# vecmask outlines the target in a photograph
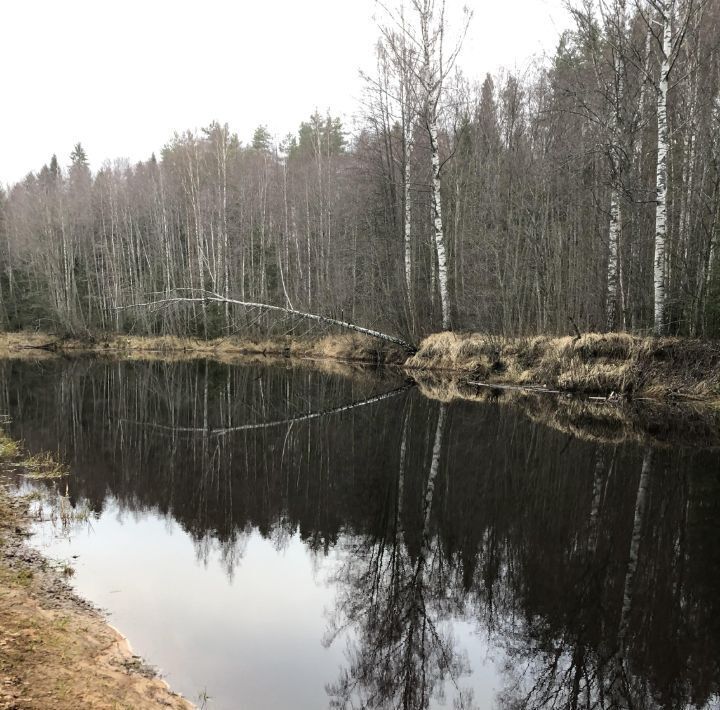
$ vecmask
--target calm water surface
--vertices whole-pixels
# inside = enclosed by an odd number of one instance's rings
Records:
[[[677,447],[650,449],[631,443],[609,446],[558,432],[503,402],[439,404],[387,374],[326,374],[298,368],[233,367],[210,363],[115,363],[75,360],[0,364],[0,410],[12,414],[11,432],[32,451],[56,450],[73,471],[67,485],[41,484],[43,522],[37,525],[36,543],[54,557],[72,561],[78,591],[104,608],[140,654],[159,666],[173,688],[211,708],[408,708],[717,707],[720,672],[720,455],[716,451]]]

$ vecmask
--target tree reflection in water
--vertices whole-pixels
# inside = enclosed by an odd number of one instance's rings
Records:
[[[257,530],[280,547],[296,532],[317,555],[341,549],[341,564],[332,577],[338,600],[330,614],[325,643],[347,643],[347,666],[328,690],[330,702],[339,707],[420,708],[436,706],[444,696],[461,707],[473,706],[478,658],[469,658],[456,633],[456,620],[472,621],[504,664],[496,680],[499,708],[652,708],[711,707],[717,701],[720,672],[720,461],[717,451],[682,449],[643,450],[632,442],[611,447],[574,438],[533,421],[504,403],[436,403],[391,378],[333,376],[300,369],[230,367],[209,363],[113,363],[74,361],[43,364],[0,363],[0,410],[13,413],[12,433],[34,450],[57,450],[71,464],[70,497],[101,511],[109,495],[124,512],[153,510],[175,519],[192,536],[201,559],[218,547],[232,575],[250,530]]]
[[[471,707],[471,692],[460,690],[461,677],[470,672],[469,660],[458,651],[448,621],[458,609],[447,600],[445,591],[452,585],[437,536],[432,535],[431,522],[447,415],[447,405],[441,404],[438,408],[433,444],[422,504],[422,527],[420,548],[414,555],[404,543],[402,532],[402,494],[404,489],[409,413],[404,420],[400,449],[400,461],[393,491],[389,489],[384,497],[383,516],[387,522],[380,535],[354,540],[334,581],[338,590],[337,610],[325,643],[330,644],[348,625],[356,631],[347,651],[348,665],[338,682],[328,688],[333,707],[421,709],[429,707],[432,696],[443,697],[446,680],[457,693],[455,707]]]

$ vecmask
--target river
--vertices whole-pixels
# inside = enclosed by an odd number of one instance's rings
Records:
[[[503,401],[445,403],[428,398],[396,372],[355,370],[321,371],[305,366],[240,366],[206,362],[121,362],[81,358],[0,363],[0,409],[13,418],[7,430],[32,452],[52,451],[67,464],[72,474],[63,482],[19,482],[21,491],[36,490],[38,520],[33,540],[48,556],[70,562],[77,591],[104,609],[140,655],[157,665],[171,686],[202,707],[222,709],[385,708],[718,707],[720,672],[720,454],[713,448],[652,445],[633,438],[614,444],[560,430]]]

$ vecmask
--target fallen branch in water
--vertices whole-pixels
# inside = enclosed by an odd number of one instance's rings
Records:
[[[493,389],[509,390],[524,391],[533,393],[556,394],[561,394],[560,390],[550,390],[546,388],[537,386],[527,386],[492,383],[488,383],[473,381],[468,381],[467,384],[478,387]]]
[[[58,348],[58,341],[52,341],[52,342],[41,344],[36,345],[26,344],[22,344],[15,347],[19,350],[43,350],[52,352],[56,352]]]
[[[247,308],[256,308],[264,310],[277,311],[298,317],[340,327],[401,346],[409,353],[414,354],[417,350],[416,346],[398,337],[351,323],[321,315],[300,311],[293,308],[227,298],[214,292],[203,292],[202,296],[179,296],[160,299],[143,303],[138,303],[116,307],[116,310],[125,310],[133,308],[151,308],[176,303],[220,303],[241,306]]]

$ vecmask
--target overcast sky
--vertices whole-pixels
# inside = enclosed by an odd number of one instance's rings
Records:
[[[329,109],[350,124],[361,93],[360,69],[372,70],[378,8],[373,0],[86,0],[1,0],[0,61],[3,71],[0,117],[0,183],[19,181],[28,171],[39,169],[55,152],[64,166],[74,143],[81,141],[95,170],[107,159],[125,157],[134,162],[160,150],[176,131],[200,128],[215,119],[227,123],[247,143],[257,125],[264,122],[277,137],[294,130],[316,108],[323,112]],[[560,32],[569,25],[562,0],[448,0],[450,16],[459,19],[463,3],[475,12],[463,53],[461,67],[473,79],[503,67],[525,69],[530,56],[553,52]]]

